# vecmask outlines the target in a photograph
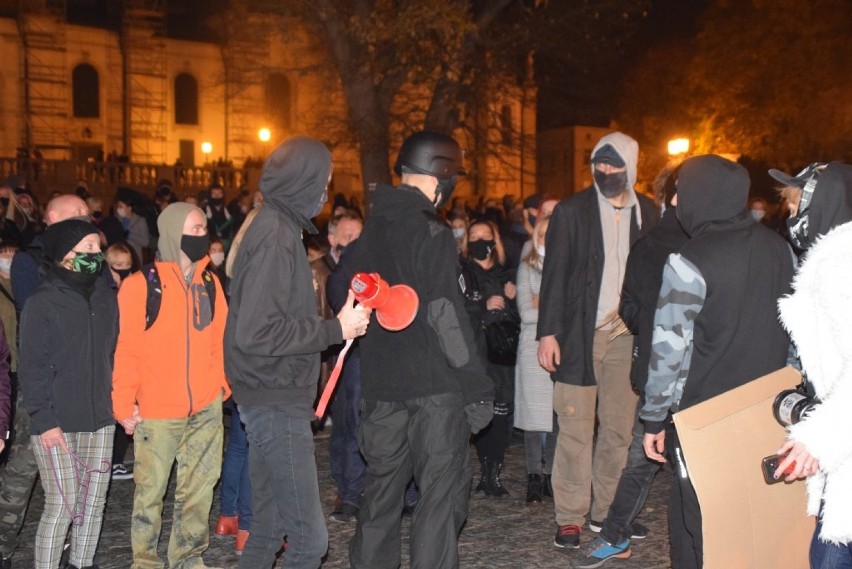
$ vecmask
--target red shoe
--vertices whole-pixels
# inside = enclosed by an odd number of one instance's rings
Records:
[[[215,534],[220,536],[237,535],[238,529],[238,516],[228,516],[220,515],[219,519],[214,531]]]
[[[238,530],[236,537],[236,541],[235,550],[237,555],[241,555],[249,537],[249,530]]]

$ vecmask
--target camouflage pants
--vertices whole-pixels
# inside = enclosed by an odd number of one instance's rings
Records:
[[[15,435],[8,451],[8,462],[0,472],[0,553],[4,557],[10,557],[18,547],[18,535],[23,524],[27,507],[38,472],[38,467],[29,436],[30,420],[28,413],[24,410],[20,390],[18,390],[13,427]]]
[[[163,504],[172,466],[177,461],[177,476],[174,503],[174,512],[167,553],[170,569],[203,569],[202,554],[209,546],[209,520],[214,488],[221,472],[223,442],[222,402],[219,398],[193,416],[179,419],[147,419],[137,426],[134,436],[135,457],[134,476],[136,485],[131,526],[131,541],[133,553],[132,569],[162,569],[164,565],[157,552],[162,525]]]

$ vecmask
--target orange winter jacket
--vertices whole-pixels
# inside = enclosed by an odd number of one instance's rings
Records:
[[[131,275],[123,282],[118,295],[120,325],[113,376],[113,412],[118,421],[132,416],[134,403],[138,404],[142,419],[175,419],[194,415],[221,395],[225,399],[230,396],[230,389],[224,373],[223,350],[223,337],[227,313],[227,306],[221,283],[216,279],[215,313],[212,318],[207,289],[202,280],[202,269],[209,262],[207,256],[197,263],[192,281],[188,287],[177,262],[156,262],[162,289],[161,303],[158,317],[150,329],[146,330],[147,275],[140,272]]]

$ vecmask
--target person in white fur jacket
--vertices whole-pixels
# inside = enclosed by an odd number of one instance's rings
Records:
[[[849,328],[852,317],[852,175],[852,166],[835,163],[811,165],[795,177],[773,170],[769,174],[786,185],[800,190],[801,200],[788,223],[793,244],[807,253],[793,282],[795,293],[779,300],[780,319],[796,345],[803,367],[820,403],[815,410],[789,429],[788,439],[777,453],[786,456],[775,472],[776,479],[795,461],[795,466],[785,480],[807,478],[809,514],[819,516],[810,551],[811,567],[817,569],[852,568],[852,422],[852,333]]]

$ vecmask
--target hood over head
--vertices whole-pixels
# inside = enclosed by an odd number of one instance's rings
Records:
[[[807,168],[797,177],[787,175],[777,170],[770,170],[770,175],[784,184],[804,190],[813,174],[815,180],[809,202],[806,206],[801,205],[797,217],[807,216],[807,235],[809,243],[813,243],[816,238],[827,233],[836,226],[852,221],[852,166],[839,162],[833,162],[824,166],[818,165],[804,177],[803,176],[811,167]]]
[[[677,180],[677,216],[686,232],[693,237],[712,226],[725,227],[737,225],[750,218],[747,205],[751,177],[743,166],[717,155],[699,155],[683,161]]]
[[[628,191],[633,192],[637,177],[637,169],[639,148],[636,140],[621,132],[613,132],[602,137],[597,143],[592,151],[591,172],[594,180],[595,163],[597,158],[604,162],[612,164],[618,168],[618,158],[620,157],[626,167]],[[610,148],[606,148],[608,144]]]
[[[285,214],[301,227],[311,233],[318,232],[310,219],[325,194],[332,167],[332,156],[327,147],[320,141],[306,136],[297,136],[286,140],[277,146],[265,161],[259,185],[261,193],[264,197],[264,206]]]
[[[180,263],[181,243],[184,224],[188,215],[194,210],[199,212],[202,216],[206,217],[203,211],[196,206],[183,202],[176,202],[167,206],[158,217],[157,224],[159,231],[158,249],[160,260],[168,262]]]

